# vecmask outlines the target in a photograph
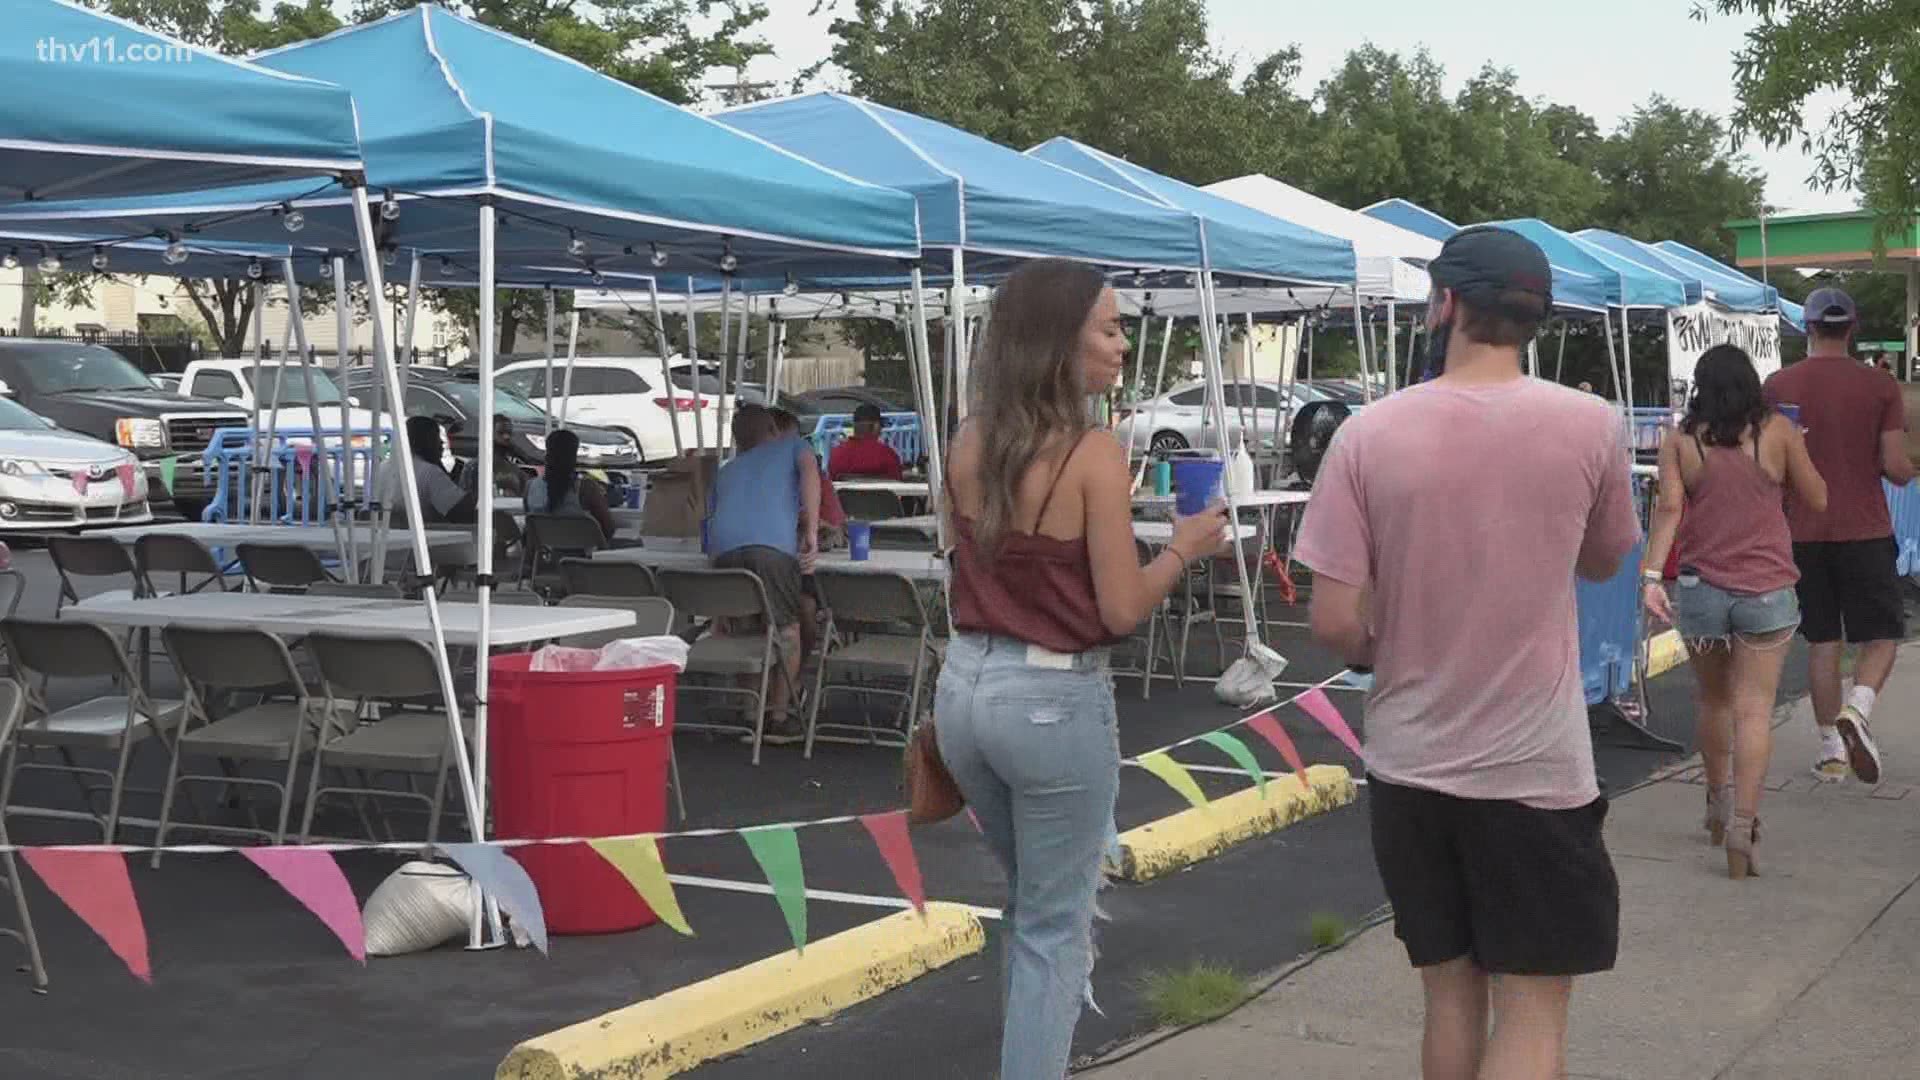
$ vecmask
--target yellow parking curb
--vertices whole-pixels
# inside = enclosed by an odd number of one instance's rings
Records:
[[[1646,677],[1650,679],[1670,671],[1686,662],[1687,652],[1677,631],[1669,630],[1656,635],[1649,640]]]
[[[1120,836],[1121,857],[1115,872],[1125,880],[1140,882],[1162,876],[1218,854],[1240,842],[1351,803],[1357,790],[1348,769],[1334,765],[1310,765],[1306,774],[1311,791],[1304,790],[1293,774],[1268,779],[1264,793],[1256,786],[1133,829]]]
[[[809,944],[803,953],[790,951],[524,1042],[512,1050],[496,1071],[496,1080],[651,1080],[673,1076],[805,1024],[831,1015],[984,948],[986,934],[977,918],[964,906],[930,902],[925,917],[908,910]]]

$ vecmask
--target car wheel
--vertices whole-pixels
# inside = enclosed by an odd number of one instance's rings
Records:
[[[1189,442],[1183,435],[1173,431],[1161,431],[1154,434],[1150,443],[1150,452],[1161,455],[1184,451],[1190,448]]]

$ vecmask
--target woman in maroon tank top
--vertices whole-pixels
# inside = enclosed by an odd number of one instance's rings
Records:
[[[1144,567],[1137,561],[1131,515],[1131,477],[1121,444],[1093,425],[1087,399],[1110,389],[1122,370],[1128,346],[1113,294],[1099,274],[1079,264],[1050,260],[1023,265],[1000,287],[971,379],[972,411],[949,452],[949,509],[956,542],[950,586],[955,631],[937,686],[934,727],[939,749],[1009,880],[1007,974],[1000,1080],[1062,1080],[1092,963],[1091,930],[1095,894],[1112,821],[1120,757],[1105,645],[1131,633],[1167,595],[1190,563],[1222,550],[1227,520],[1222,507],[1176,522],[1172,542]]]
[[[1730,876],[1740,879],[1756,869],[1757,808],[1770,756],[1772,712],[1787,644],[1800,618],[1794,587],[1799,578],[1782,500],[1787,486],[1807,505],[1825,506],[1827,488],[1812,464],[1798,427],[1765,406],[1760,382],[1747,354],[1732,344],[1710,348],[1697,362],[1690,408],[1678,426],[1667,432],[1660,450],[1660,489],[1645,561],[1644,604],[1654,616],[1676,625],[1691,655],[1698,693],[1699,743],[1707,779],[1707,830],[1713,843],[1725,843]],[[1664,592],[1660,573],[1678,536],[1680,571],[1674,599]]]

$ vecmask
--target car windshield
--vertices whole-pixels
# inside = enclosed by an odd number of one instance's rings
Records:
[[[54,426],[40,415],[13,401],[5,398],[0,398],[0,430],[19,431],[45,431]]]
[[[544,422],[546,414],[526,398],[496,386],[494,396],[494,408],[484,412],[503,414],[511,419]],[[435,388],[453,400],[462,412],[470,416],[483,411],[479,409],[479,389],[477,383],[450,379],[437,383]]]
[[[277,403],[281,407],[307,405],[310,400],[307,393],[307,377],[310,370],[313,392],[311,403],[324,406],[336,406],[342,404],[345,396],[329,375],[319,368],[305,369],[298,365],[277,365],[262,368],[259,373],[256,396],[263,407],[272,407]]]
[[[146,390],[155,389],[146,374],[118,353],[100,346],[78,346],[35,350],[7,351],[4,355],[9,362],[6,366],[18,374],[31,389],[40,393]]]
[[[696,367],[682,366],[670,370],[671,381],[677,388],[702,394],[718,395],[722,393],[722,385],[718,365],[703,363]]]

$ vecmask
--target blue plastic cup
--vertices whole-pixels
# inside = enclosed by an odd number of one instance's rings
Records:
[[[1171,464],[1176,498],[1176,512],[1183,517],[1202,513],[1221,494],[1220,487],[1225,463],[1217,459],[1182,459]]]
[[[871,523],[860,521],[848,521],[847,526],[848,549],[850,561],[868,561],[871,552],[872,528]]]
[[[1172,494],[1172,470],[1169,462],[1163,460],[1155,463],[1153,469],[1153,484],[1154,494],[1158,496],[1166,496]]]
[[[1800,426],[1800,405],[1793,403],[1782,403],[1776,406],[1777,411],[1788,418],[1796,426]]]
[[[628,483],[625,493],[625,504],[628,509],[639,509],[641,504],[641,498],[644,490],[641,486],[641,481],[635,480]]]

